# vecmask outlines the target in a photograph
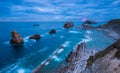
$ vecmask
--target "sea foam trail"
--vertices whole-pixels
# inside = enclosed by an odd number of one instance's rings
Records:
[[[69,33],[80,33],[82,32],[74,31],[69,31]]]
[[[42,49],[35,53],[29,54],[31,55],[26,56],[21,59],[20,59],[15,63],[9,66],[7,66],[3,69],[0,71],[0,73],[10,73],[14,72],[17,73],[21,72],[21,69],[24,70],[24,73],[30,73],[31,71],[31,69],[27,68],[29,69],[22,68],[20,65],[30,57],[37,54],[47,50],[49,48],[46,47]]]
[[[44,66],[48,65],[51,60],[54,59],[57,61],[61,61],[60,60],[56,55],[62,52],[65,46],[66,48],[70,42],[71,41],[67,41],[55,51],[53,53],[49,58],[44,61],[37,67],[31,72],[34,73],[39,73],[39,72]]]

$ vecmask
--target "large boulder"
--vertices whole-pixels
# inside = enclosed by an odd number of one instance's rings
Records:
[[[11,44],[23,44],[24,40],[23,42],[23,39],[18,32],[14,31],[11,32],[12,39],[10,41]]]
[[[55,31],[57,30],[53,29],[48,33],[51,34],[55,34],[57,32]]]
[[[62,27],[65,28],[70,28],[74,26],[73,22],[66,22],[64,26]]]
[[[29,39],[35,39],[36,40],[41,38],[42,37],[38,34],[32,36],[30,36]]]

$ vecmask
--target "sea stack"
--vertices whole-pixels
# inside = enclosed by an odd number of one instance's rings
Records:
[[[29,39],[35,39],[36,40],[41,38],[42,37],[38,34],[32,36],[30,36]]]
[[[23,39],[18,32],[14,31],[11,32],[12,39],[10,40],[10,44],[23,44],[24,43]]]
[[[53,29],[48,33],[51,34],[55,34],[57,32],[55,31],[57,30]]]
[[[74,26],[73,22],[66,22],[63,27],[64,28],[70,28]]]

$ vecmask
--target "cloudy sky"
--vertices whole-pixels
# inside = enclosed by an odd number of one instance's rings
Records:
[[[77,21],[81,21],[83,17],[84,18],[88,18],[89,19],[101,21],[102,20],[109,20],[115,18],[120,18],[120,0],[0,0],[0,21],[64,21],[68,20]]]

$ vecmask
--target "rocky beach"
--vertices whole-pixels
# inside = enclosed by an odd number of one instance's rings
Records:
[[[58,73],[118,73],[120,72],[119,67],[120,69],[119,63],[120,65],[120,59],[119,61],[120,55],[120,34],[119,36],[120,30],[120,19],[113,19],[115,20],[108,21],[108,23],[95,27],[91,26],[84,27],[83,29],[87,30],[88,28],[90,31],[91,27],[95,29],[93,30],[99,30],[105,32],[108,37],[110,37],[116,40],[117,40],[117,41],[108,47],[104,50],[94,53],[89,54],[90,53],[86,53],[89,55],[86,57],[88,57],[85,61],[84,59],[84,63],[86,60],[86,64],[85,62],[84,66],[82,66],[83,64],[81,60],[82,59],[85,57],[85,52],[86,54],[85,50],[83,48],[82,42],[80,46],[79,44],[77,48],[76,46],[76,52],[70,52],[67,58],[66,59],[67,64],[64,68],[63,66],[62,69],[60,69]]]

